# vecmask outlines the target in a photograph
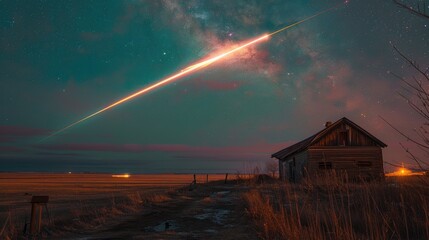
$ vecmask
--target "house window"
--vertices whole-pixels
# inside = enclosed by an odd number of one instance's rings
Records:
[[[341,131],[339,131],[338,134],[338,145],[341,146],[346,146],[350,145],[349,140],[349,131],[345,130]]]
[[[359,161],[358,160],[357,165],[359,168],[372,167],[372,162],[368,161]]]
[[[332,162],[319,162],[319,169],[325,169],[323,170],[328,169],[332,169]]]

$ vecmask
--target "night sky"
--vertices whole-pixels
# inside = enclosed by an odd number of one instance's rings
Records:
[[[237,44],[276,30],[337,4],[342,1],[262,1],[136,1],[0,1],[0,79],[1,83],[0,134],[0,171],[74,171],[150,173],[163,172],[223,172],[248,171],[270,159],[271,154],[311,135],[324,128],[325,122],[347,117],[389,145],[383,152],[385,161],[393,163],[412,163],[398,143],[409,144],[379,117],[383,117],[408,134],[422,122],[397,93],[403,84],[389,72],[409,78],[417,75],[392,48],[391,43],[423,65],[429,61],[429,21],[414,15],[394,5],[392,1],[357,0],[341,6],[337,9],[274,36],[269,40],[248,48],[223,61],[88,120],[42,142],[41,139],[123,97],[176,72],[213,52],[225,50]]]

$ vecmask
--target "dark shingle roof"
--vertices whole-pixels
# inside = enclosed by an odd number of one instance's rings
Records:
[[[275,153],[270,156],[279,159],[284,159],[293,154],[298,153],[303,151],[314,143],[316,142],[327,133],[336,127],[340,124],[344,122],[352,126],[361,131],[369,137],[376,143],[381,147],[387,147],[387,145],[362,128],[357,125],[350,120],[344,117],[322,130],[308,138],[304,139],[304,140],[297,143],[279,151]]]

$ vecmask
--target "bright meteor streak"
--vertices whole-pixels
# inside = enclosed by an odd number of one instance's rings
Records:
[[[320,12],[316,14],[294,23],[271,33],[263,35],[253,40],[243,44],[228,51],[211,58],[196,63],[192,65],[181,70],[177,73],[159,81],[132,94],[117,101],[105,107],[100,110],[89,115],[55,132],[43,139],[42,141],[47,139],[60,133],[72,127],[97,115],[112,108],[130,100],[136,97],[144,94],[150,92],[150,91],[167,84],[182,77],[186,75],[204,68],[240,50],[263,41],[264,40],[268,40],[270,36],[281,32],[318,16],[324,13],[335,9],[338,5]]]
[[[60,130],[55,132],[49,136],[42,140],[44,140],[58,134],[84,121],[97,115],[118,105],[128,101],[138,96],[148,92],[154,89],[164,85],[183,76],[187,74],[206,67],[213,63],[246,47],[254,44],[263,40],[268,39],[269,35],[264,35],[256,39],[217,56],[190,66],[167,78],[159,81],[128,96],[119,100],[108,106],[66,127]]]

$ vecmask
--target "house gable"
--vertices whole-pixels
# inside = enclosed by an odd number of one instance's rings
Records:
[[[387,145],[359,126],[348,119],[344,117],[334,123],[319,132],[308,138],[273,154],[271,156],[280,160],[284,160],[288,157],[294,154],[304,151],[311,146],[337,146],[341,145],[346,146],[371,146],[386,147]]]
[[[366,133],[368,132],[363,132],[361,128],[358,128],[354,125],[350,124],[346,121],[342,121],[334,127],[329,130],[322,135],[318,138],[313,140],[309,147],[312,146],[380,146],[380,144],[373,138]]]

